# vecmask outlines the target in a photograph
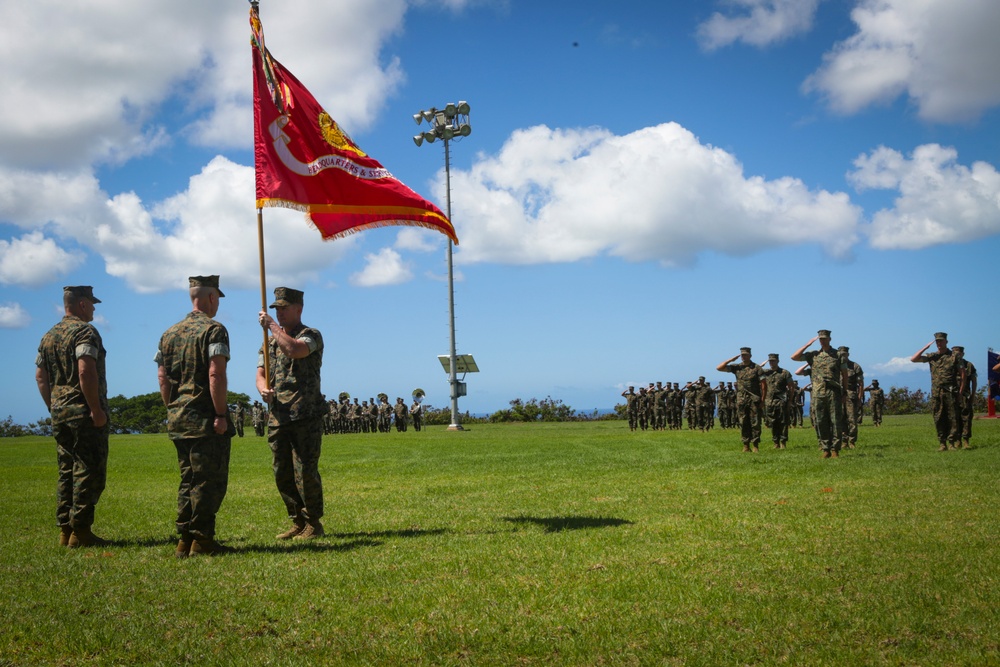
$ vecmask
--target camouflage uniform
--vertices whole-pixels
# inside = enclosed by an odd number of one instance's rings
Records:
[[[741,429],[741,440],[744,446],[744,451],[748,451],[751,446],[756,450],[759,446],[761,431],[761,392],[762,370],[760,366],[751,362],[746,364],[742,363],[734,363],[726,365],[719,370],[732,373],[736,376],[737,409],[736,417]],[[742,348],[741,353],[745,350],[749,355],[749,348]]]
[[[630,431],[635,431],[638,425],[638,394],[635,393],[634,386],[630,386],[629,389],[621,394],[626,400],[625,409]]]
[[[961,374],[961,367],[958,356],[949,349],[913,357],[917,363],[929,363],[932,383],[931,390],[931,406],[938,439],[942,449],[946,449],[948,445],[956,446],[961,437],[959,415],[958,387]],[[939,333],[934,335],[937,340],[947,340],[946,334]]]
[[[792,377],[788,370],[779,367],[773,368],[767,367],[762,370],[766,393],[765,404],[772,435],[772,441],[776,448],[785,448],[787,444],[790,414],[789,397],[794,390]],[[776,361],[778,355],[768,355]]]
[[[847,385],[845,389],[845,417],[843,422],[844,430],[844,445],[853,449],[856,445],[862,405],[862,399],[864,383],[864,376],[862,367],[855,362],[851,361],[847,355],[850,351],[845,345],[837,349],[844,354],[843,365],[847,375]]]
[[[268,385],[275,393],[270,406],[270,417],[268,425],[268,443],[272,452],[272,464],[276,485],[289,517],[295,525],[317,524],[324,513],[323,489],[319,468],[325,417],[329,408],[321,390],[321,371],[323,351],[323,340],[320,331],[300,323],[296,329],[285,331],[287,335],[306,344],[310,351],[307,357],[293,359],[283,353],[274,335],[268,339],[271,375]],[[275,300],[271,308],[303,303],[301,291],[280,287],[275,289]],[[257,366],[263,369],[263,346]]]
[[[58,526],[65,531],[90,528],[94,521],[95,507],[105,489],[109,426],[94,427],[88,404],[81,390],[78,360],[85,355],[96,360],[99,401],[103,411],[108,412],[105,364],[106,352],[100,335],[94,326],[73,315],[66,315],[42,337],[38,350],[35,366],[47,373],[50,389],[50,413],[53,433],[57,446],[58,477],[56,518]]]
[[[214,427],[215,409],[209,386],[210,359],[220,356],[228,360],[230,356],[229,336],[226,328],[203,312],[191,311],[183,320],[169,328],[161,337],[155,362],[162,367],[169,385],[169,401],[167,405],[167,434],[175,445],[181,477],[178,489],[176,529],[181,538],[213,539],[216,531],[216,517],[227,492],[231,442],[235,429],[227,414],[228,429],[224,435],[215,434]]]
[[[816,428],[820,448],[824,453],[841,451],[841,442],[843,411],[842,404],[843,400],[842,365],[839,354],[834,350],[828,351],[822,349],[803,352],[803,359],[810,365],[811,387],[810,413]]]
[[[379,431],[383,433],[389,433],[391,430],[391,426],[393,410],[392,406],[388,403],[388,397],[384,394],[379,397],[378,413],[379,425]]]
[[[965,448],[970,448],[971,427],[974,416],[973,403],[978,382],[977,369],[971,362],[964,358],[964,348],[956,345],[952,350],[962,358],[960,362],[965,374],[965,383],[962,388],[962,392],[959,398],[959,404],[958,415],[961,423],[960,428],[961,437]]]
[[[869,392],[869,399],[868,403],[872,418],[873,425],[877,426],[881,425],[885,400],[885,392],[878,386],[877,379],[871,386],[865,389]]]
[[[402,398],[398,396],[396,403],[393,408],[396,430],[398,432],[403,432],[407,431],[408,421],[408,410]]]

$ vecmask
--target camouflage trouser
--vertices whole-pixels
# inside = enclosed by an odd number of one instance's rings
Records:
[[[636,430],[638,423],[638,410],[634,408],[627,409],[627,414],[628,422],[630,430]]]
[[[857,443],[858,429],[858,424],[860,420],[862,405],[861,401],[857,398],[856,393],[848,396],[845,407],[844,435],[845,439],[845,444],[853,445]]]
[[[968,396],[959,397],[959,403],[958,412],[960,423],[960,432],[962,439],[967,441],[971,439],[971,426],[973,418],[973,409],[972,398]]]
[[[959,415],[961,409],[957,392],[950,388],[932,388],[930,403],[939,442],[943,444],[947,443],[954,444],[958,442],[961,436],[961,425]]]
[[[176,529],[179,535],[190,535],[197,538],[213,539],[215,535],[216,517],[227,492],[231,443],[231,435],[213,435],[205,437],[173,440],[177,453],[181,478],[178,489]]]
[[[772,440],[775,445],[779,445],[787,443],[788,438],[789,414],[786,404],[782,401],[772,401],[768,400],[766,411],[772,435]]]
[[[870,408],[872,419],[873,425],[878,425],[882,423],[882,418],[883,408],[881,404],[874,403],[870,403]]]
[[[277,488],[291,520],[319,520],[324,514],[322,482],[318,467],[321,451],[323,430],[322,418],[309,418],[269,428],[268,442],[272,452],[273,471]]]
[[[87,419],[68,424],[53,424],[53,432],[57,445],[58,476],[57,489],[57,524],[61,527],[84,528],[93,525],[95,508],[105,488],[108,451],[108,427],[97,428]]]
[[[744,445],[758,446],[760,441],[761,433],[761,417],[760,402],[752,400],[740,400],[737,404],[737,411],[736,418],[741,430],[741,440]]]
[[[841,441],[843,412],[843,402],[839,394],[833,393],[821,394],[817,395],[814,393],[810,406],[810,412],[813,417],[820,448],[824,451],[839,451],[841,447]]]

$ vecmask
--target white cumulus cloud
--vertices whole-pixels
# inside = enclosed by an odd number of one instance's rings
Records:
[[[957,151],[953,148],[928,143],[920,146],[908,157],[893,149],[881,147],[854,160],[855,170],[848,174],[848,179],[857,189],[889,189],[898,191],[893,208],[880,210],[873,215],[868,233],[872,247],[883,249],[918,249],[940,244],[968,242],[1000,233],[1000,174],[994,166],[984,162],[974,162],[971,167],[959,164]]]
[[[350,280],[351,284],[361,287],[371,287],[401,284],[410,280],[413,276],[411,267],[398,252],[390,248],[383,248],[379,252],[366,255],[366,266],[359,272],[351,276]]]
[[[23,328],[29,325],[32,320],[26,310],[20,304],[16,303],[6,303],[0,304],[0,329],[14,329]]]
[[[156,292],[184,286],[187,275],[221,274],[227,285],[250,288],[260,283],[253,167],[240,165],[218,156],[190,179],[188,189],[162,202],[147,205],[131,191],[109,197],[88,172],[31,174],[0,170],[0,183],[14,184],[0,200],[0,217],[26,228],[50,228],[99,254],[104,260],[108,274],[124,279],[135,291]],[[322,269],[336,262],[355,245],[354,239],[340,239],[335,243],[323,243],[318,231],[311,228],[300,212],[282,209],[268,209],[263,212],[266,265],[269,280],[285,282],[306,282],[315,278]],[[47,250],[50,256],[58,258],[55,247],[35,232],[25,237],[32,248]],[[46,267],[56,273],[57,263]],[[74,254],[64,260],[80,260]]]
[[[994,65],[1000,60],[1000,41],[996,38],[1000,23],[1000,3],[995,0],[860,0],[851,14],[858,31],[825,55],[822,67],[803,83],[804,90],[817,92],[825,96],[834,110],[848,115],[874,104],[888,104],[905,93],[914,102],[922,119],[940,122],[957,122],[976,118],[986,110],[1000,104],[1000,69]]]
[[[84,260],[83,254],[76,251],[69,252],[59,247],[53,239],[45,237],[41,231],[34,231],[10,242],[0,239],[0,284],[10,285],[39,286],[50,282],[53,278],[70,272],[82,264]]]
[[[913,363],[909,357],[894,357],[886,362],[873,364],[872,369],[877,372],[890,375],[916,371],[922,371],[926,372],[927,367],[923,364]]]
[[[734,12],[727,14],[716,12],[706,21],[698,26],[697,34],[700,44],[707,50],[714,50],[741,41],[752,46],[763,47],[809,31],[812,27],[820,0],[729,0],[725,4],[732,6]]]
[[[802,181],[789,177],[771,180],[743,174],[742,166],[731,153],[702,143],[687,130],[674,122],[618,136],[603,129],[555,130],[540,126],[514,132],[496,156],[483,156],[467,171],[452,171],[453,203],[461,244],[456,261],[525,264],[575,261],[606,254],[637,262],[655,260],[666,266],[691,264],[705,250],[741,257],[774,246],[819,244],[834,256],[846,255],[856,241],[860,212],[846,194],[810,190]],[[439,198],[444,188],[438,180]]]

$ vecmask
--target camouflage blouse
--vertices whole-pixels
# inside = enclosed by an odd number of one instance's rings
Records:
[[[827,352],[822,349],[804,352],[803,356],[806,362],[810,365],[812,385],[812,397],[835,395],[840,396],[843,390],[842,381],[842,362],[837,352]]]
[[[763,369],[758,365],[753,363],[745,365],[742,363],[737,364],[733,363],[725,366],[723,371],[735,374],[736,378],[736,392],[738,401],[742,401],[748,398],[759,401],[761,397],[761,382],[763,378]]]
[[[80,384],[78,360],[85,355],[95,359],[97,365],[99,400],[104,412],[108,410],[105,362],[106,352],[100,335],[95,327],[75,316],[67,315],[43,336],[38,349],[35,365],[47,372],[51,389],[50,413],[53,424],[69,423],[90,417],[90,409],[82,392]]]
[[[932,384],[932,391],[941,390],[953,390],[957,389],[961,372],[961,363],[958,357],[949,350],[921,355],[918,362],[930,364],[930,369]]]
[[[299,340],[305,340],[309,345],[311,353],[302,359],[292,359],[284,354],[273,337],[269,340],[270,370],[270,387],[275,390],[275,399],[271,406],[269,425],[276,426],[310,418],[322,418],[328,411],[321,389],[321,372],[323,349],[323,341],[321,333],[316,329],[304,326],[297,331],[285,332]],[[263,367],[263,348],[261,348],[258,366]]]
[[[172,440],[205,437],[214,434],[215,407],[210,393],[209,380],[210,359],[217,356],[230,357],[228,332],[224,326],[201,311],[192,311],[181,321],[171,327],[162,335],[156,357],[157,365],[164,367],[170,386],[170,400],[167,406],[168,416],[167,423],[168,435]]]

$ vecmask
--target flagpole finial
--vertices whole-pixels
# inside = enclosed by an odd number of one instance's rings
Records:
[[[249,0],[251,6],[253,10],[258,10],[259,8],[259,0]]]

